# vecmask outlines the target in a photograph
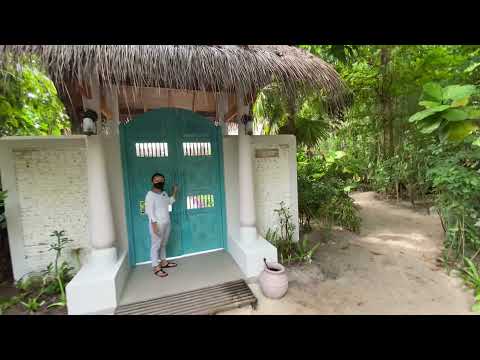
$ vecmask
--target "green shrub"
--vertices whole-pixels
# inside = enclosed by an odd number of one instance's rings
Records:
[[[341,151],[332,151],[324,155],[308,156],[300,150],[297,155],[298,175],[299,217],[301,229],[307,232],[312,229],[311,222],[316,219],[322,222],[328,226],[335,225],[341,226],[347,229],[355,232],[359,231],[360,223],[360,217],[352,199],[350,198],[349,194],[357,185],[353,178],[352,173],[342,160],[346,154]]]

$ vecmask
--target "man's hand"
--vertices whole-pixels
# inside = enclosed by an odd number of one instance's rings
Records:
[[[172,191],[173,196],[175,196],[178,190],[178,186],[175,184],[174,186],[173,184]]]

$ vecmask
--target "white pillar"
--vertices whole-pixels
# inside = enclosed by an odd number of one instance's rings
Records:
[[[110,194],[108,184],[108,173],[106,167],[105,154],[101,132],[101,98],[99,82],[97,77],[91,77],[90,80],[92,99],[83,99],[84,106],[89,107],[98,114],[97,129],[98,134],[87,137],[88,200],[89,222],[89,236],[93,250],[91,256],[92,264],[97,264],[98,266],[114,264],[117,258],[117,253],[115,248],[113,247],[115,236]]]
[[[229,244],[229,251],[242,271],[246,278],[255,278],[263,271],[264,265],[264,258],[271,262],[277,260],[277,249],[257,232],[255,206],[254,165],[252,151],[252,136],[245,135],[245,127],[241,121],[242,116],[249,113],[249,106],[244,104],[243,97],[239,97],[237,101],[238,145],[238,158],[239,182],[238,189],[240,233],[238,240],[232,238]]]
[[[86,141],[87,155],[88,195],[88,224],[89,238],[93,249],[87,262],[67,285],[66,289],[68,314],[112,314],[118,304],[117,302],[125,281],[128,270],[128,263],[126,253],[117,258],[117,250],[114,246],[115,234],[110,192],[108,182],[108,173],[104,146],[107,136],[97,135],[88,136]],[[100,95],[98,84],[92,88],[92,100],[84,99],[84,104],[100,115]],[[110,94],[108,102],[113,106],[113,117],[118,119],[118,112],[115,95]],[[112,176],[119,176],[122,174],[113,174]]]
[[[113,247],[115,239],[114,227],[111,204],[110,194],[108,184],[104,151],[100,136],[96,135],[92,135],[87,138],[87,155],[88,177],[88,209],[89,237],[93,248],[91,260],[99,264],[113,264],[116,260],[116,249]]]
[[[245,106],[240,102],[238,114],[238,145],[239,167],[239,203],[240,225],[240,240],[247,243],[257,239],[256,217],[255,210],[255,193],[253,171],[253,163],[251,147],[251,137],[245,134],[245,127],[241,120],[242,114],[248,114],[248,107]]]

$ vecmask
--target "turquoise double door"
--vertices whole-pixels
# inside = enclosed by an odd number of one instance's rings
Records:
[[[166,190],[170,195],[173,184],[180,186],[176,201],[170,208],[171,224],[171,233],[167,247],[167,258],[224,248],[226,230],[223,177],[223,160],[221,136],[221,128],[216,126],[206,118],[187,110],[165,108],[147,112],[120,126],[120,132],[124,178],[127,222],[129,239],[129,258],[131,264],[138,264],[150,261],[150,237],[148,229],[148,219],[145,213],[144,202],[146,194],[151,188],[151,178],[154,173],[162,173],[166,179]]]

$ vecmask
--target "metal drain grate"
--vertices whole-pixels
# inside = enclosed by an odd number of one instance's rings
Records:
[[[116,315],[198,315],[202,314],[207,315],[212,315],[219,312],[249,305],[256,307],[257,302],[256,298],[244,280],[239,280],[222,284],[159,298],[141,302],[119,306],[115,312]]]

